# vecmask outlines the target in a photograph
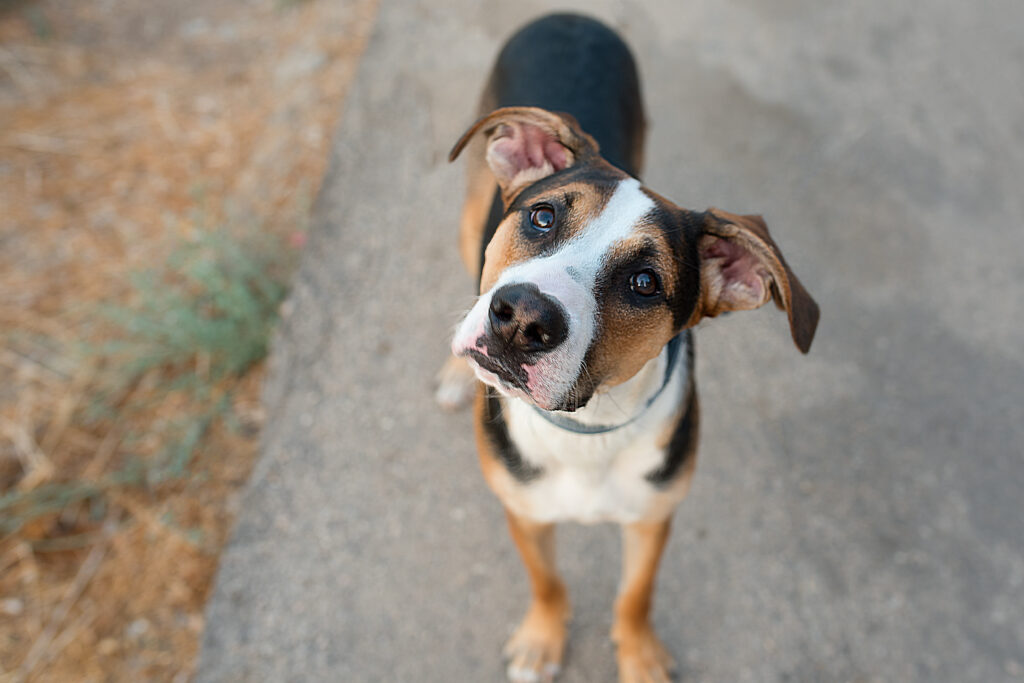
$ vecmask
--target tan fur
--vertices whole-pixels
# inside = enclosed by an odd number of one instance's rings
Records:
[[[531,257],[533,252],[528,251],[520,244],[516,234],[520,216],[508,216],[499,226],[486,248],[483,269],[480,282],[480,292],[486,292],[491,289],[504,270],[510,266]]]
[[[634,523],[623,527],[623,575],[619,595],[616,601],[612,638],[616,644],[620,682],[627,683],[646,681],[668,681],[669,672],[675,667],[673,660],[655,634],[649,620],[656,575],[661,556],[670,532],[670,517],[658,521]]]
[[[527,680],[548,680],[561,665],[567,634],[566,625],[570,616],[570,607],[566,590],[555,566],[554,524],[539,524],[517,516],[506,510],[509,531],[524,563],[531,584],[532,600],[525,616],[516,631],[505,646],[504,653],[508,661],[510,674],[517,673],[519,678]]]
[[[463,206],[460,220],[459,247],[461,258],[471,278],[476,279],[480,271],[481,244],[486,223],[494,197],[497,184],[483,159],[482,150],[471,149],[467,169],[468,178],[466,198]],[[470,147],[483,147],[483,142],[474,141]]]
[[[595,377],[603,377],[602,388],[609,388],[626,381],[635,375],[649,359],[656,356],[673,335],[671,312],[666,308],[651,309],[647,314],[638,317],[637,310],[613,302],[607,304],[602,311],[600,341],[592,351],[590,370]],[[676,287],[675,274],[675,265],[667,255],[672,253],[660,231],[641,227],[634,237],[616,246],[609,255],[611,259],[628,254],[650,241],[657,245],[657,253],[663,255],[656,265],[665,291],[670,297]]]
[[[562,195],[575,197],[571,215],[564,217],[568,222],[561,228],[564,239],[571,239],[577,236],[583,228],[599,217],[605,208],[611,195],[606,192],[597,191],[593,185],[580,181],[566,182],[550,194],[554,196]],[[537,203],[543,202],[545,198],[543,195],[537,198]]]
[[[485,160],[486,143],[482,137],[476,136],[467,142],[468,153],[466,165],[467,181],[467,190],[460,221],[459,244],[460,254],[464,264],[471,277],[476,280],[480,272],[480,262],[481,244],[484,230],[497,184]],[[493,90],[493,83],[488,83],[481,96],[478,108],[478,116],[482,117],[495,108],[496,100]]]
[[[624,315],[613,306],[607,306],[600,322],[603,329],[601,339],[592,349],[589,371],[596,377],[603,377],[602,388],[610,388],[630,379],[652,358],[656,356],[673,335],[671,316],[663,312],[654,312],[648,317],[639,319],[634,315]]]

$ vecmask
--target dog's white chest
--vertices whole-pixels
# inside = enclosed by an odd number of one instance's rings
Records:
[[[685,366],[672,378],[662,397],[639,419],[623,428],[600,434],[581,434],[566,430],[548,422],[530,406],[516,399],[503,400],[510,438],[524,461],[542,470],[539,476],[518,488],[515,499],[504,501],[517,513],[539,522],[573,521],[583,523],[613,522],[629,523],[644,519],[661,493],[646,477],[664,463],[665,447],[659,444],[669,423],[676,416],[683,385],[686,381],[685,364],[679,364]]]
[[[566,457],[550,457],[538,460],[543,470],[541,477],[526,488],[524,494],[528,515],[536,521],[547,522],[574,521],[587,524],[605,522],[629,523],[642,519],[657,492],[643,476],[656,468],[662,457],[656,450],[641,451],[635,448],[610,457],[594,457],[594,453],[577,453],[578,458]]]

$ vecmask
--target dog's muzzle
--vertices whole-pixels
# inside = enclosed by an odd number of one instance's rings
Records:
[[[469,315],[453,343],[453,353],[472,359],[481,380],[512,395],[517,395],[546,408],[555,405],[562,390],[551,391],[552,368],[562,368],[561,357],[570,334],[570,318],[562,304],[554,297],[543,293],[535,283],[519,282],[497,286]]]

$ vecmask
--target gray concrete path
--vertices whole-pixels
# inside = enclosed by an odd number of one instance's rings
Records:
[[[790,342],[783,316],[772,310],[731,316],[702,326],[696,339],[705,419],[694,491],[679,510],[657,593],[656,623],[689,681],[937,681],[989,683],[1024,679],[1024,4],[1017,2],[661,0],[585,3],[627,36],[639,58],[651,122],[647,183],[687,207],[763,213],[795,270],[822,306],[822,323],[810,356],[801,358]],[[525,607],[526,584],[498,507],[478,476],[468,414],[443,415],[431,404],[432,375],[445,358],[448,333],[472,294],[454,250],[463,171],[444,162],[449,146],[471,120],[479,88],[503,37],[544,9],[541,2],[385,2],[349,102],[318,207],[316,227],[274,352],[265,446],[210,603],[198,681],[499,681],[499,648]],[[606,638],[619,565],[618,533],[610,527],[570,527],[561,532],[560,556],[575,604],[565,682],[608,681],[614,677],[613,651]]]

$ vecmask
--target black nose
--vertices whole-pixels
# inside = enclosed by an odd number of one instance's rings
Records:
[[[511,284],[500,287],[492,296],[489,312],[489,318],[492,334],[510,347],[524,353],[534,353],[550,351],[563,342],[569,333],[564,311],[557,302],[541,293],[535,284]]]

